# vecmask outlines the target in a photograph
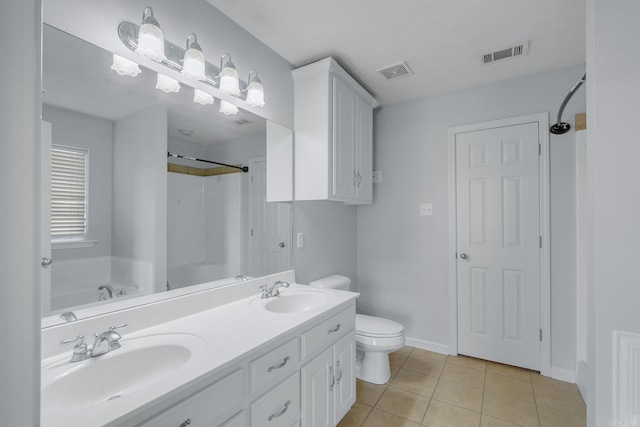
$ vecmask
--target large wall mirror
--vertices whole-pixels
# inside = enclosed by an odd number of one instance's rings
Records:
[[[203,289],[203,284],[215,287],[291,269],[291,203],[267,202],[267,129],[278,138],[292,138],[289,130],[241,109],[234,116],[219,113],[219,101],[212,105],[194,103],[194,89],[182,83],[179,93],[166,93],[156,89],[157,73],[143,67],[138,77],[120,76],[111,70],[111,53],[45,24],[43,34],[43,120],[52,126],[51,180],[52,254],[43,294],[51,296],[43,304],[43,326],[63,322],[60,313],[73,311],[78,318],[99,314],[124,305],[113,302],[141,303]],[[228,166],[170,157],[168,153],[249,168],[248,173]]]

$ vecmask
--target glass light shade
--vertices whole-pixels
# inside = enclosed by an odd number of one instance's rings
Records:
[[[189,48],[185,53],[183,63],[182,74],[186,77],[193,80],[203,81],[206,79],[205,72],[205,61],[203,53],[199,50],[193,48]]]
[[[220,84],[219,88],[222,93],[238,96],[240,94],[239,83],[239,79],[238,74],[235,68],[224,67],[220,74]]]
[[[213,104],[214,102],[214,97],[208,93],[205,92],[198,89],[194,89],[194,102],[198,103],[202,105],[206,105]]]
[[[139,28],[138,45],[135,51],[138,54],[143,57],[157,62],[161,62],[166,59],[164,52],[164,38],[162,32],[159,27],[150,23],[145,23]]]
[[[264,98],[264,91],[263,86],[260,82],[256,81],[252,81],[247,88],[247,94],[246,103],[253,107],[262,107],[265,105]]]
[[[238,108],[233,104],[223,100],[221,100],[220,113],[227,115],[234,115],[238,113]]]
[[[157,81],[156,88],[166,93],[177,93],[180,89],[180,85],[178,81],[172,78],[160,73],[158,73],[157,77]]]
[[[135,77],[141,73],[141,71],[138,64],[125,58],[115,54],[113,54],[113,64],[111,67],[118,75]]]

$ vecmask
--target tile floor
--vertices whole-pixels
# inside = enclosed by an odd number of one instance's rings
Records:
[[[390,354],[391,378],[387,384],[377,385],[357,380],[357,401],[337,427],[409,427],[413,426],[452,427],[479,426],[484,427],[586,427],[586,407],[575,384],[567,383],[544,377],[535,372],[463,356],[453,357],[406,346],[398,352]]]

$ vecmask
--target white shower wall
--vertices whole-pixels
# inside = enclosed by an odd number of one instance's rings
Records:
[[[216,176],[204,177],[175,173],[168,173],[168,277],[171,284],[177,287],[210,281],[241,274],[245,266],[243,262],[243,245],[241,244],[243,195],[242,188],[242,175],[238,173]],[[198,274],[191,273],[197,270]]]

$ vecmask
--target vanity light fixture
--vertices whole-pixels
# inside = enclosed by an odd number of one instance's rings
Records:
[[[205,60],[200,45],[198,44],[196,34],[190,33],[187,39],[187,49],[184,55],[182,71],[181,71],[184,76],[192,80],[203,81],[206,79],[205,70]]]
[[[247,88],[242,92],[247,91],[246,103],[253,107],[261,107],[265,105],[264,100],[264,89],[260,79],[259,79],[257,70],[254,69],[249,72]]]
[[[154,17],[152,8],[148,6],[143,10],[142,25],[139,30],[138,34],[137,49],[134,51],[144,58],[159,62],[166,60],[165,54],[164,37],[158,22]]]
[[[220,110],[220,113],[227,115],[234,115],[238,113],[238,107],[231,103],[223,100],[221,100]]]
[[[141,73],[141,71],[138,64],[128,59],[113,53],[113,64],[111,67],[118,75],[135,77]]]
[[[195,102],[202,105],[206,105],[213,104],[214,102],[214,97],[208,93],[198,89],[194,89],[194,102]]]
[[[220,65],[219,84],[219,88],[222,93],[228,94],[236,96],[240,94],[238,73],[235,66],[231,60],[230,53],[226,53],[221,56]],[[225,57],[228,59],[224,62]]]
[[[186,49],[165,40],[160,30],[158,22],[154,17],[152,7],[146,7],[143,12],[142,26],[129,22],[121,22],[118,27],[118,34],[120,39],[127,48],[174,71],[181,72],[186,79],[198,81],[207,86],[215,87],[223,93],[243,99],[252,107],[264,107],[264,88],[256,70],[251,70],[247,84],[239,79],[238,72],[232,61],[229,52],[222,55],[219,66],[206,62],[195,33],[189,33]],[[166,77],[159,77],[158,88],[163,88],[167,82]],[[179,84],[171,82],[169,91],[179,91]],[[202,100],[206,99],[199,96],[194,96],[195,102],[199,102],[196,97]],[[224,107],[223,111],[232,111],[231,107]],[[207,104],[211,100],[207,97]]]
[[[180,85],[178,81],[170,77],[160,73],[157,73],[157,81],[156,88],[166,93],[177,93],[180,89]]]

